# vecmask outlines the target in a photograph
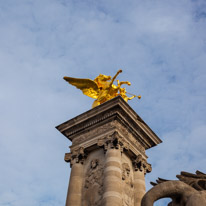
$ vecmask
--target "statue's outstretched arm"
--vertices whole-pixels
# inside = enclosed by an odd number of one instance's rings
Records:
[[[119,74],[120,73],[123,71],[121,69],[119,70],[118,71],[114,77],[112,79],[110,83],[110,85],[111,87],[113,83],[116,78]]]

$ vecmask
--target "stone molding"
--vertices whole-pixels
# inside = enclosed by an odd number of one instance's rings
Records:
[[[73,139],[72,144],[72,146],[78,145],[96,137],[97,136],[105,133],[115,128],[114,124],[112,123],[114,122],[111,122],[107,123],[91,130],[86,132],[87,133],[82,134],[77,137]]]
[[[148,158],[147,157],[145,153],[145,149],[137,139],[130,133],[126,127],[116,120],[114,120],[114,121],[106,123],[96,128],[94,128],[88,131],[85,131],[85,133],[80,135],[76,137],[72,140],[72,145],[73,146],[69,147],[74,149],[80,146],[85,148],[86,149],[90,147],[94,146],[98,144],[98,140],[103,138],[104,139],[103,137],[108,136],[115,132],[116,131],[118,131],[119,135],[123,137],[126,141],[128,145],[129,150],[136,156],[139,154],[143,155],[144,158]]]
[[[116,130],[113,134],[99,139],[97,143],[97,144],[99,147],[103,147],[104,151],[107,151],[109,149],[120,149],[120,150],[122,153],[124,149],[128,150],[129,149],[129,145],[128,142],[126,142],[122,136],[121,137],[117,131]]]
[[[86,155],[87,156],[85,152],[83,147],[80,147],[74,150],[70,150],[72,151],[69,153],[65,153],[65,155],[64,159],[66,162],[70,162],[71,166],[75,163],[79,163],[83,164],[85,159],[86,159]]]
[[[136,171],[140,171],[145,173],[143,174],[150,173],[152,170],[151,164],[147,163],[147,161],[141,156],[143,155],[138,155],[134,160],[133,158],[132,164],[133,162],[134,170]]]
[[[127,139],[130,144],[130,150],[133,146],[134,147],[138,150],[143,154],[145,154],[145,149],[137,139],[135,139],[133,135],[127,130],[125,126],[122,125],[122,124],[115,120],[116,121],[112,123],[115,125],[115,126],[120,132],[124,137],[127,137]]]
[[[79,132],[79,131],[86,130],[86,129],[99,123],[100,122],[101,122],[106,119],[107,119],[112,116],[117,112],[112,110],[110,111],[109,111],[106,113],[102,115],[97,118],[97,117],[93,119],[93,118],[88,120],[85,122],[81,123],[76,126],[73,127],[72,130],[67,131],[65,134],[67,136],[71,136]]]
[[[148,149],[162,142],[158,137],[149,127],[135,112],[120,96],[118,96],[98,106],[60,125],[56,127],[60,132],[72,141],[81,136],[83,139],[85,134],[110,122],[117,121],[121,125],[126,128],[127,132],[129,132],[140,144],[143,147],[142,150]]]

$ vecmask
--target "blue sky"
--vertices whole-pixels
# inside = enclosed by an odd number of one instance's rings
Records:
[[[183,0],[176,1],[168,0],[146,1],[132,0],[106,0],[102,1],[64,0],[0,0],[0,9],[0,119],[1,124],[0,137],[0,158],[1,162],[0,189],[0,205],[11,206],[60,206],[64,205],[68,184],[70,169],[69,165],[64,162],[64,153],[69,151],[69,141],[56,130],[55,126],[90,109],[93,100],[81,94],[81,92],[70,86],[61,78],[65,76],[94,79],[98,74],[114,75],[118,69],[123,68],[123,73],[119,75],[120,80],[129,80],[132,84],[126,91],[142,95],[141,101],[135,100],[129,102],[130,105],[164,142],[160,145],[147,151],[148,160],[153,166],[153,172],[146,175],[147,189],[151,188],[148,181],[153,181],[158,177],[173,179],[182,170],[193,172],[200,170],[206,173],[206,136],[206,83],[206,4],[204,0],[189,1]]]

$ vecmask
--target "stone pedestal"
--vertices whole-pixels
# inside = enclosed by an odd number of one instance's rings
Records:
[[[147,163],[147,157],[144,151],[162,142],[142,119],[138,116],[126,102],[119,96],[72,119],[56,127],[59,131],[71,141],[70,152],[65,154],[65,161],[70,162],[71,170],[70,180],[66,202],[66,206],[140,206],[141,199],[145,192],[145,182],[144,177],[146,173],[151,171],[151,165]]]

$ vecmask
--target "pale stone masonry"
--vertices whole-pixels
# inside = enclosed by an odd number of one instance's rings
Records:
[[[65,154],[65,161],[70,163],[71,167],[71,171],[67,197],[66,206],[140,206],[141,200],[145,192],[145,174],[151,171],[151,165],[147,163],[147,157],[144,151],[162,142],[149,127],[135,112],[120,96],[117,97],[74,118],[56,127],[57,129],[71,141],[70,152]]]

